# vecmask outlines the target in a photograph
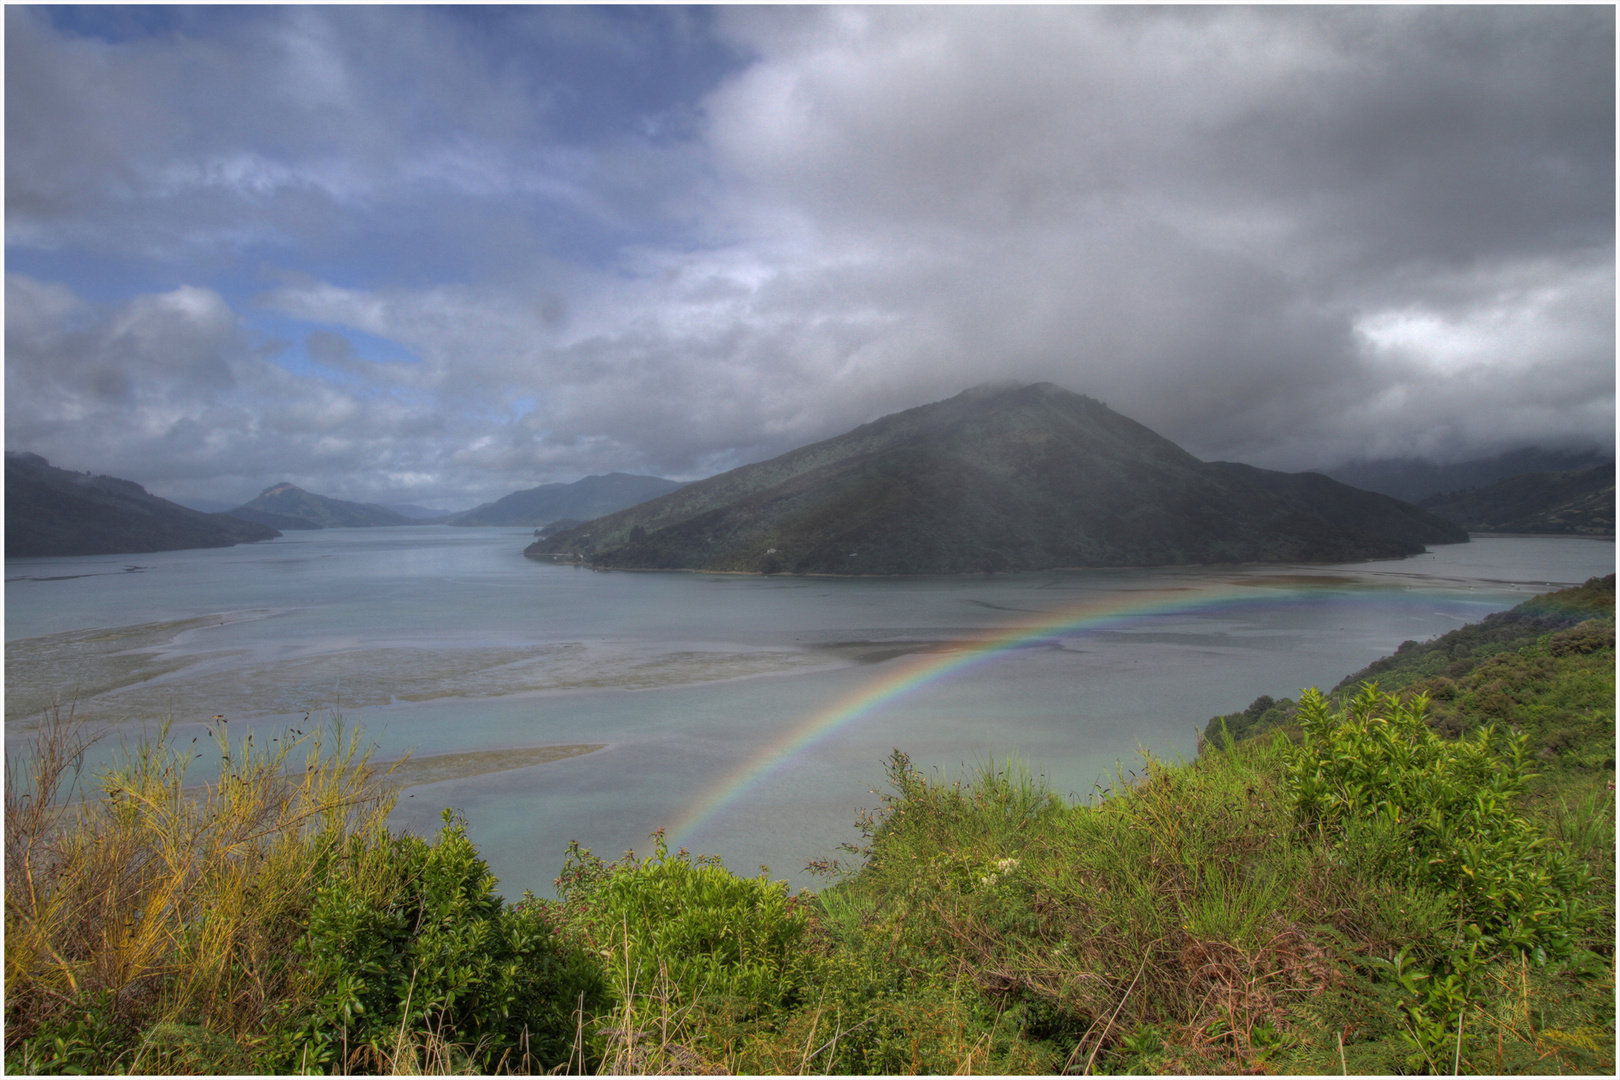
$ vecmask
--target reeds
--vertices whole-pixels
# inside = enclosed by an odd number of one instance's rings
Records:
[[[112,764],[85,778],[83,764],[90,742],[69,715],[53,710],[20,760],[8,759],[5,811],[6,1054],[48,1055],[63,1068],[76,1053],[97,1071],[153,1066],[177,1053],[198,1065],[237,1066],[298,994],[292,946],[322,871],[344,838],[380,827],[394,801],[368,762],[358,731],[344,731],[341,723],[263,740],[252,733],[233,743],[222,722],[210,729],[203,745],[219,754],[218,779],[188,788],[185,774],[203,753],[196,744],[170,746],[167,726],[118,748]],[[97,1041],[80,1036],[86,1024],[123,1033],[108,1043],[125,1047],[113,1060],[98,1059]]]

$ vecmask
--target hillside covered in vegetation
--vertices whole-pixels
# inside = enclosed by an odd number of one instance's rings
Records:
[[[450,519],[448,523],[457,526],[543,526],[567,519],[577,522],[592,519],[630,507],[678,489],[682,484],[663,478],[614,472],[609,474],[588,476],[571,483],[552,483],[513,492],[491,503],[483,504]]]
[[[124,554],[227,546],[279,537],[277,528],[220,514],[203,513],[154,496],[132,481],[56,468],[37,454],[7,451],[5,457],[5,554],[12,557]]]
[[[1428,694],[1430,715],[1437,726],[1454,734],[1489,723],[1513,726],[1529,734],[1531,751],[1545,762],[1571,754],[1600,756],[1594,763],[1613,768],[1613,700],[1603,705],[1605,687],[1613,698],[1615,574],[1572,588],[1544,594],[1423,643],[1404,641],[1394,653],[1343,679],[1331,692],[1339,696],[1373,680],[1384,690]],[[1288,725],[1296,703],[1263,695],[1242,711],[1213,717],[1205,727],[1204,739],[1248,738]]]
[[[287,530],[309,530],[331,528],[396,526],[419,524],[415,520],[378,505],[341,500],[309,492],[288,483],[279,483],[268,488],[247,503],[226,512],[229,516]]]
[[[1615,467],[1612,461],[1579,470],[1540,472],[1506,478],[1489,485],[1433,495],[1422,502],[1424,509],[1475,532],[1615,536]]]
[[[201,791],[183,786],[186,752],[157,741],[129,747],[121,765],[68,793],[80,745],[70,725],[48,726],[25,770],[7,775],[5,1065],[13,1072],[1099,1073],[1601,1073],[1614,1071],[1613,576],[1537,600],[1426,645],[1409,644],[1365,673],[1388,682],[1301,693],[1276,731],[1240,740],[1219,723],[1194,762],[1147,761],[1078,803],[1052,795],[1016,766],[992,765],[969,777],[927,776],[896,750],[880,806],[857,817],[859,840],[819,866],[827,886],[795,895],[763,873],[749,879],[653,838],[653,855],[608,862],[574,846],[564,856],[556,898],[506,901],[454,815],[434,839],[395,835],[384,824],[391,797],[354,738],[298,734],[269,748],[215,734],[223,780]],[[1443,678],[1457,688],[1445,699],[1417,692]]]
[[[1324,474],[1360,489],[1387,494],[1410,503],[1422,504],[1429,498],[1451,492],[1488,487],[1502,480],[1537,473],[1579,472],[1601,465],[1614,466],[1613,454],[1594,449],[1546,449],[1535,446],[1525,446],[1490,457],[1443,464],[1412,458],[1350,461],[1319,470]]]
[[[1323,476],[1302,485],[1275,483],[1281,474],[1202,462],[1169,440],[1091,398],[1041,383],[982,385],[954,397],[880,418],[840,436],[685,486],[675,492],[539,540],[525,554],[610,568],[825,574],[912,574],[1023,571],[1067,567],[1136,566],[1296,561],[1341,562],[1419,554],[1427,543],[1466,542],[1466,532],[1415,508],[1390,513],[1395,501],[1348,488]],[[1342,504],[1352,493],[1361,499],[1354,511]]]

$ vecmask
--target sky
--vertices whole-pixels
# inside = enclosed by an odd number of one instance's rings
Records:
[[[415,7],[50,7],[5,7],[5,444],[67,467],[129,478],[168,498],[238,503],[281,480],[333,497],[461,509],[523,488],[617,470],[695,480],[990,381],[1049,381],[1100,400],[1205,458],[1299,471],[1367,457],[1471,458],[1530,444],[1613,449],[1615,425],[1615,12],[1613,7]]]

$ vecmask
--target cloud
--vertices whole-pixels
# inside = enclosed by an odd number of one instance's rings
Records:
[[[227,489],[245,499],[278,478],[319,484],[335,494],[361,495],[387,488],[372,475],[352,487],[343,480],[358,459],[387,472],[413,468],[440,457],[433,441],[447,426],[430,406],[390,393],[360,393],[320,379],[298,377],[275,363],[276,343],[255,341],[217,293],[188,285],[166,293],[139,295],[120,305],[96,306],[62,287],[11,274],[7,278],[7,439],[13,446],[34,448],[60,466],[134,477],[162,492],[186,496]]]
[[[97,417],[96,452],[162,476],[260,478],[293,467],[318,490],[415,499],[460,491],[474,498],[611,469],[691,477],[761,458],[990,379],[1046,379],[1097,397],[1202,455],[1298,469],[1371,454],[1474,455],[1524,442],[1613,441],[1614,263],[1613,9],[1605,8],[877,8],[636,10],[407,8],[183,9],[165,33],[98,36],[58,27],[45,9],[8,8],[8,343],[8,442],[64,440],[69,417]]]
[[[1612,324],[1601,301],[1554,315],[1531,290],[1495,291],[1484,279],[1528,271],[1550,290],[1612,291],[1613,211],[1612,12],[1511,10],[1040,9],[1014,20],[986,8],[936,15],[904,8],[839,11],[787,20],[741,11],[729,27],[766,57],[711,99],[712,141],[756,222],[799,214],[799,230],[825,246],[901,253],[877,272],[896,309],[955,343],[969,366],[1057,381],[1095,394],[1201,452],[1307,464],[1355,450],[1354,404],[1382,393],[1389,366],[1358,328],[1380,311],[1460,288],[1466,305],[1490,305],[1527,340],[1581,340],[1554,363],[1586,391],[1606,381],[1612,410]],[[1493,442],[1491,413],[1515,409],[1512,395],[1421,396],[1430,413],[1386,411],[1375,439],[1399,444],[1393,425],[1440,424]],[[1480,336],[1454,335],[1430,343],[1487,366],[1505,362]],[[1573,413],[1559,431],[1603,438],[1613,421]],[[910,362],[917,383],[959,364],[920,355]]]

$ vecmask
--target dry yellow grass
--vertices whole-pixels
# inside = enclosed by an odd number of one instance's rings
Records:
[[[381,829],[395,797],[368,759],[356,732],[344,732],[340,723],[263,745],[251,735],[233,744],[222,724],[210,733],[221,763],[218,781],[187,789],[183,780],[199,749],[169,747],[165,729],[119,748],[113,764],[87,780],[80,774],[89,741],[70,716],[53,709],[23,759],[7,761],[5,975],[9,1048],[54,1014],[95,1003],[131,1031],[149,1031],[164,1023],[195,1026],[246,1049],[270,1026],[273,1012],[295,995],[298,976],[291,949],[310,895],[344,838]]]

